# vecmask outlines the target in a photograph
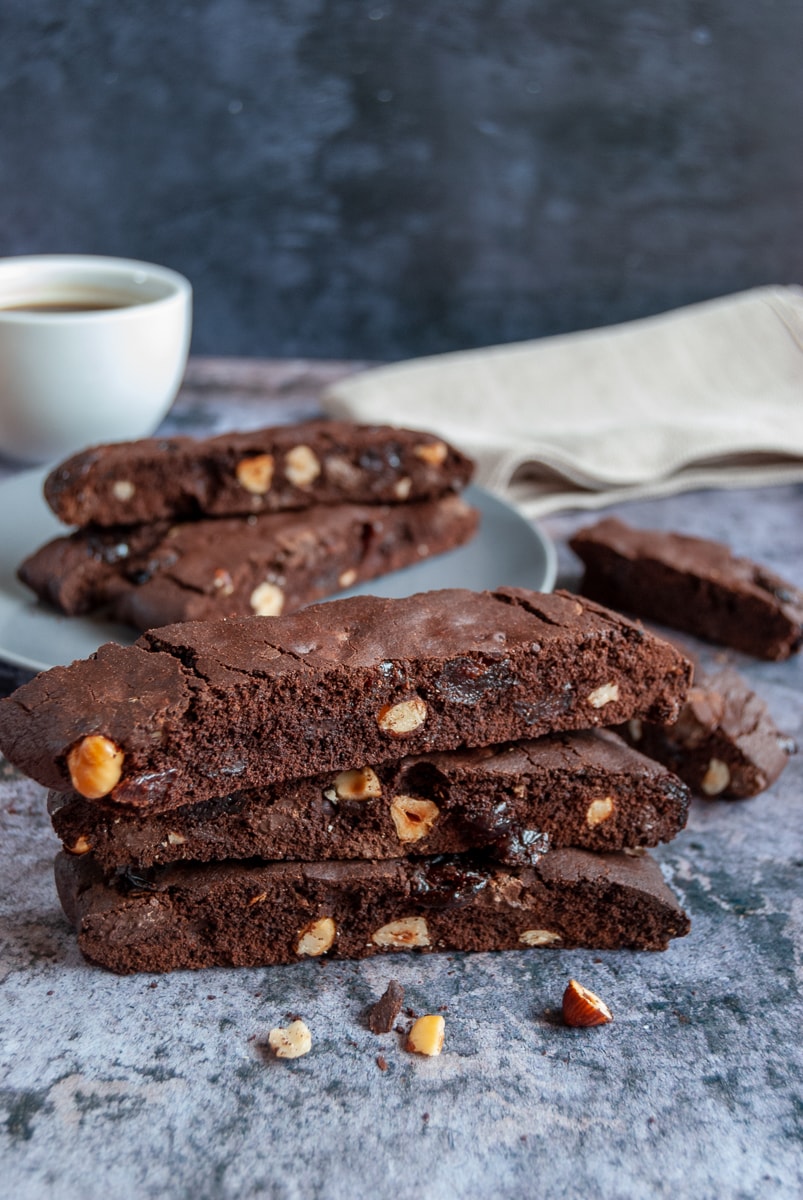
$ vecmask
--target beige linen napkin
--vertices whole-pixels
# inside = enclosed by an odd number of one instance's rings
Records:
[[[756,486],[803,480],[803,287],[762,287],[622,325],[525,342],[415,360],[376,369],[338,381],[326,393],[323,406],[332,414],[366,422],[392,423],[435,430],[477,459],[478,483],[517,502],[530,517],[567,508],[597,508],[619,501],[706,487]]]

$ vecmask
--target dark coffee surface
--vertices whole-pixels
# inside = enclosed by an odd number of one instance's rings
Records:
[[[488,744],[564,730],[619,723],[636,716],[654,720],[673,719],[688,687],[691,665],[677,650],[624,618],[566,593],[544,594],[502,588],[491,594],[448,589],[395,600],[361,597],[315,606],[285,618],[243,618],[172,626],[144,634],[132,648],[107,644],[89,659],[43,673],[1,704],[0,745],[9,759],[46,786],[63,791],[71,787],[65,756],[86,735],[101,735],[123,752],[122,773],[110,801],[157,812],[213,797],[236,786],[246,788],[323,771],[393,760],[401,754]]]
[[[74,302],[50,303],[45,301],[41,303],[33,303],[9,305],[0,304],[0,311],[49,315],[54,314],[88,313],[109,311],[133,306],[138,301],[124,302],[108,302],[100,301],[96,303],[78,301]]]
[[[782,660],[797,652],[803,639],[803,592],[778,575],[747,558],[736,556],[727,545],[711,540],[662,531],[632,528],[617,518],[610,517],[576,533],[569,542],[586,566],[581,588],[583,593],[605,604],[761,658]]]

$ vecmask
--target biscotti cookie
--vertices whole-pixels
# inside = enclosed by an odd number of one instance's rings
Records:
[[[778,730],[765,704],[739,673],[729,667],[709,672],[695,671],[695,679],[677,722],[671,725],[656,725],[633,718],[620,732],[647,755],[663,763],[684,780],[699,795],[711,797],[742,798],[753,796],[765,790],[779,777],[795,747],[791,739]]]
[[[67,524],[126,525],[165,519],[252,514],[310,507],[314,504],[385,503],[432,498],[466,486],[474,467],[465,455],[432,434],[386,426],[357,425],[342,421],[320,420],[241,433],[228,433],[204,440],[180,437],[96,446],[73,456],[52,470],[45,483],[45,497],[56,515]]]
[[[129,648],[107,643],[88,659],[42,673],[0,703],[0,748],[15,765],[49,788],[156,812],[273,782],[393,760],[405,754],[487,745],[544,733],[620,723],[636,716],[660,722],[675,719],[689,684],[691,665],[678,650],[625,618],[566,593],[542,594],[513,588],[479,593],[454,589],[390,600],[361,596],[314,606],[287,617],[192,622],[150,631]]]
[[[495,846],[500,858],[532,860],[553,846],[575,846],[599,851],[655,845],[673,838],[686,823],[689,789],[667,769],[631,748],[611,731],[560,734],[498,747],[436,753],[275,785],[269,788],[234,794],[158,814],[125,814],[70,793],[50,792],[49,805],[53,825],[66,850],[79,855],[90,851],[105,871],[128,866],[145,867],[173,862],[236,859],[373,859],[461,852],[481,846]]]
[[[65,912],[76,928],[80,949],[88,959],[119,973],[156,972],[221,965],[257,966],[296,962],[306,957],[360,958],[411,949],[477,951],[521,949],[536,947],[660,950],[689,930],[689,922],[650,856],[599,855],[577,850],[554,850],[530,867],[496,867],[460,857],[376,862],[178,864],[145,872],[123,873],[107,881],[89,854],[80,858],[59,854],[56,864],[57,889]]]
[[[586,566],[581,592],[602,603],[764,659],[782,660],[797,652],[803,639],[803,591],[746,558],[736,557],[726,545],[705,539],[652,530],[637,530],[614,518],[609,518],[576,533],[569,544]]]
[[[18,577],[41,598],[70,616],[104,608],[111,617],[141,630],[184,621],[239,615],[275,616],[350,587],[455,548],[469,540],[477,529],[478,515],[461,497],[451,494],[439,499],[396,505],[330,505],[308,510],[248,517],[218,518],[173,524],[164,521],[145,526],[83,529],[47,544],[21,564]]]

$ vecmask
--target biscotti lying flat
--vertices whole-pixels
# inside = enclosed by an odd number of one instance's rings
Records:
[[[440,591],[394,600],[360,597],[315,606],[290,616],[191,623],[148,632],[131,648],[108,644],[89,659],[45,672],[0,703],[0,748],[21,770],[56,791],[75,790],[86,798],[157,812],[288,779],[391,761],[405,755],[468,746],[485,746],[544,733],[622,723],[634,717],[660,722],[675,719],[689,684],[691,665],[678,650],[622,617],[566,593],[547,595],[514,588],[494,592]]]
[[[663,763],[699,795],[711,797],[746,798],[762,792],[778,778],[795,748],[793,741],[778,729],[766,706],[737,671],[727,667],[707,672],[696,669],[694,682],[676,724],[658,725],[633,719],[622,728],[623,735],[646,754]]]
[[[77,454],[54,469],[45,483],[45,497],[56,515],[67,525],[130,525],[154,521],[216,516],[247,515],[339,503],[380,504],[433,498],[466,486],[474,466],[467,457],[434,435],[418,431],[335,421],[313,421],[240,433],[227,433],[204,441],[180,437],[97,446]]]
[[[690,792],[670,771],[627,746],[618,736],[603,730],[559,735],[494,747],[436,753],[236,793],[163,813],[126,815],[70,793],[51,792],[49,804],[53,825],[67,850],[76,855],[90,852],[105,872],[130,866],[139,868],[173,862],[258,858],[270,860],[378,859],[460,853],[479,847],[492,847],[500,858],[528,860],[552,847],[572,846],[601,851],[654,845],[672,839],[686,823]]]
[[[734,556],[727,546],[713,541],[654,530],[635,530],[617,519],[611,517],[578,532],[569,542],[586,567],[581,590],[596,601],[765,659],[782,660],[799,651],[803,639],[803,591],[750,560]]]
[[[437,499],[390,505],[340,504],[252,517],[197,520],[174,524],[165,520],[135,527],[87,528],[48,543],[20,565],[19,578],[39,596],[70,616],[105,607],[111,617],[142,630],[173,623],[235,615],[273,616],[293,611],[333,593],[421,561],[465,543],[477,530],[477,513],[459,496],[452,494]]]
[[[226,965],[256,966],[289,963],[311,956],[359,958],[407,949],[485,951],[542,946],[658,950],[688,931],[689,921],[664,882],[659,867],[647,856],[599,855],[577,850],[554,850],[530,867],[491,866],[462,857],[374,862],[181,864],[105,879],[90,855],[78,858],[59,854],[55,870],[61,904],[77,929],[80,948],[87,958],[119,973]]]

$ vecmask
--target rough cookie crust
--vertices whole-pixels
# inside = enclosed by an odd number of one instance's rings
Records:
[[[464,488],[471,478],[474,464],[464,454],[431,433],[384,426],[361,425],[343,421],[319,420],[240,433],[227,433],[203,441],[181,436],[91,447],[57,465],[45,481],[45,498],[56,515],[68,525],[129,525],[152,521],[253,514],[305,508],[315,504],[356,503],[390,503],[431,498]]]
[[[736,557],[726,545],[710,540],[654,530],[633,529],[614,517],[578,531],[569,543],[586,565],[581,591],[601,603],[726,646],[730,646],[760,658],[782,661],[798,651],[803,641],[803,591],[749,559]]]
[[[64,910],[77,929],[80,948],[87,958],[121,974],[229,965],[259,966],[294,962],[310,956],[357,958],[409,949],[478,951],[524,949],[535,947],[660,950],[689,930],[689,921],[663,879],[659,866],[648,856],[598,855],[577,850],[554,850],[532,867],[492,867],[463,857],[375,862],[275,863],[228,863],[210,866],[180,864],[143,874],[128,872],[106,881],[89,854],[80,859],[61,854],[56,861],[56,884]]]
[[[617,724],[634,717],[664,722],[675,719],[690,682],[691,664],[678,650],[625,618],[568,593],[540,594],[518,588],[493,592],[437,591],[394,600],[365,596],[313,606],[287,617],[192,622],[149,631],[132,648],[107,644],[88,659],[42,673],[0,703],[0,748],[13,763],[45,786],[90,797],[92,776],[79,785],[70,774],[87,738],[101,738],[123,753],[118,782],[94,798],[154,812],[215,797],[235,786],[240,789],[442,749],[486,745],[563,730]]]
[[[178,861],[207,861],[256,857],[268,860],[371,859],[464,852],[479,846],[492,846],[501,860],[533,861],[550,847],[571,846],[600,851],[655,845],[672,839],[684,825],[689,805],[689,789],[669,770],[631,748],[609,730],[552,735],[497,747],[441,752],[278,784],[272,787],[236,793],[162,813],[129,813],[121,821],[119,808],[88,801],[72,793],[50,793],[51,820],[66,849],[78,854],[90,852],[105,871],[128,866],[146,867]]]

